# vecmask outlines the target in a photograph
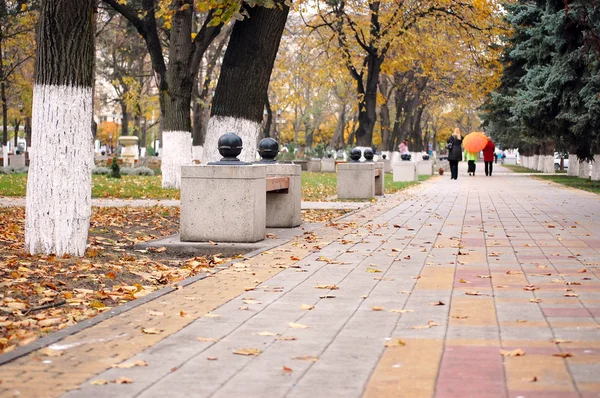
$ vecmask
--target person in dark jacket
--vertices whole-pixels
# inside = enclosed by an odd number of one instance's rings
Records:
[[[488,142],[484,148],[483,150],[483,154],[485,165],[485,174],[486,176],[490,176],[492,175],[493,165],[494,158],[495,146],[493,142],[489,136],[488,138]]]
[[[450,165],[451,175],[451,179],[457,180],[458,174],[458,164],[462,159],[462,137],[459,128],[455,128],[453,134],[449,138],[447,142],[448,156],[448,160]]]

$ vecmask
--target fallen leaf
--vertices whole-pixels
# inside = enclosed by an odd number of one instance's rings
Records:
[[[217,342],[220,340],[217,338],[211,338],[201,337],[197,337],[197,340],[203,342]]]
[[[446,304],[440,301],[436,301],[438,302],[430,302],[429,305],[434,306],[442,306]]]
[[[564,294],[564,297],[578,297],[579,295],[575,293],[571,292],[568,292]]]
[[[336,296],[335,295],[327,294],[325,295],[320,296],[321,299],[325,299],[336,298]]]
[[[289,374],[293,372],[294,371],[290,368],[286,366],[285,367],[284,365],[282,369],[284,374]]]
[[[206,359],[210,361],[214,361],[219,359],[216,357],[211,356],[206,358]]]
[[[182,311],[180,311],[180,316],[182,317],[184,317],[188,314],[186,312]]]
[[[577,271],[579,273],[586,273],[587,271],[587,269],[585,268],[583,268]]]
[[[151,316],[165,316],[167,315],[163,312],[148,310],[147,309],[146,313]]]
[[[538,380],[539,379],[535,376],[534,376],[529,379],[527,380],[530,382],[537,382]]]
[[[469,317],[467,316],[460,316],[456,315],[458,316],[452,316],[452,318],[459,319],[466,319]]]
[[[297,339],[296,337],[292,336],[280,336],[275,338],[276,340],[285,341],[292,341]]]
[[[104,385],[108,384],[108,381],[103,379],[98,379],[93,381],[89,383],[91,384],[94,385]]]
[[[551,341],[556,344],[565,343],[569,343],[573,342],[571,340],[559,339],[552,339]]]
[[[302,324],[296,323],[289,323],[288,326],[292,328],[301,329],[305,329],[309,327],[307,326]]]
[[[254,304],[262,304],[262,302],[257,300],[251,299],[244,299],[243,302],[245,304],[251,305]]]
[[[303,356],[296,356],[291,358],[294,360],[304,360],[311,361],[315,362],[318,361],[318,357],[310,356],[307,355]]]
[[[250,356],[257,356],[261,354],[262,352],[262,350],[253,348],[248,348],[250,349],[237,349],[233,351],[233,354],[239,355]]]
[[[125,377],[121,377],[113,381],[114,383],[119,384],[129,384],[133,383],[133,380],[129,378]]]
[[[394,347],[405,346],[406,344],[403,340],[399,339],[394,339],[389,341],[384,344],[385,347]]]
[[[547,265],[542,265],[540,264],[535,267],[539,269],[544,269],[548,268]]]
[[[538,289],[540,288],[534,285],[527,285],[527,286],[523,288],[523,290],[530,291],[540,290]]]
[[[471,283],[463,279],[459,279],[461,280],[458,282],[463,283]]]
[[[383,271],[373,268],[370,267],[365,270],[369,273],[380,273]]]
[[[41,349],[38,352],[39,354],[43,356],[56,357],[64,355],[65,352],[64,351],[52,349],[48,347]]]
[[[534,303],[538,303],[542,302],[542,299],[538,298],[534,298],[536,299],[530,299],[529,301]]]
[[[506,274],[511,275],[521,275],[524,273],[520,271],[510,270],[506,272]]]
[[[519,349],[516,349],[511,351],[507,350],[500,350],[500,354],[503,356],[511,356],[509,357],[524,356],[525,354],[525,352],[523,350]]]
[[[135,367],[139,367],[148,366],[147,362],[143,360],[139,360],[131,362],[127,362],[111,366],[114,368],[127,369]]]
[[[300,261],[300,258],[295,256],[290,256],[290,259],[294,261]]]
[[[553,356],[565,358],[571,357],[575,356],[571,353],[567,352],[563,353],[556,353],[551,356]]]
[[[479,278],[492,278],[492,276],[490,275],[478,275]]]
[[[204,315],[203,316],[203,317],[212,318],[220,318],[221,316],[222,315],[212,313],[208,313]]]
[[[303,310],[311,310],[315,308],[315,306],[306,304],[302,304],[300,308]]]
[[[331,284],[333,285],[316,285],[315,288],[320,289],[337,290],[340,288],[335,284]]]
[[[397,313],[407,313],[414,312],[414,310],[402,309],[392,309],[388,311],[390,312]]]
[[[270,332],[267,331],[263,331],[265,332],[260,332],[256,333],[257,335],[262,336],[275,336],[278,334]]]
[[[149,334],[151,335],[156,334],[160,334],[161,332],[162,331],[156,328],[142,328],[141,331],[145,334]]]
[[[470,292],[465,292],[466,296],[467,295],[479,296],[483,294],[476,291],[468,291]]]
[[[383,311],[384,309],[383,307],[373,306],[371,307],[373,311]]]

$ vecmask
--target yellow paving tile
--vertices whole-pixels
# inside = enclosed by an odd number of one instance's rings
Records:
[[[463,297],[454,297],[451,302],[450,319],[450,326],[494,326],[497,324],[495,307],[493,298],[482,297],[476,300],[468,296]]]
[[[451,290],[454,280],[454,276],[455,268],[451,267],[429,266],[424,268],[420,274],[421,278],[416,283],[414,290]]]
[[[546,390],[575,392],[575,389],[572,380],[567,368],[565,360],[562,358],[549,355],[527,355],[516,357],[505,357],[504,361],[507,384],[509,391],[542,391]],[[538,380],[534,382],[531,381],[534,376]]]

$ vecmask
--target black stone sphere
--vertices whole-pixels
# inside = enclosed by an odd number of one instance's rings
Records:
[[[373,161],[374,155],[374,153],[372,149],[368,148],[366,149],[365,149],[363,153],[366,160],[367,161]]]
[[[386,154],[382,154],[382,158],[385,160],[387,157],[387,155]]]
[[[350,158],[352,161],[357,162],[359,161],[362,155],[362,154],[361,150],[357,148],[353,148],[350,153]]]
[[[231,161],[234,160],[238,160],[237,157],[241,152],[243,147],[242,143],[242,139],[234,133],[226,133],[219,138],[218,143],[218,147],[219,153],[223,156],[223,160],[227,160]]]
[[[327,158],[332,158],[332,154],[330,153],[328,153],[327,156]]]
[[[271,138],[264,138],[259,142],[258,147],[258,152],[261,157],[263,162],[275,162],[275,158],[279,152],[279,144],[275,139]]]

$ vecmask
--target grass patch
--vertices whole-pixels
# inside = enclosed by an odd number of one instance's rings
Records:
[[[307,201],[325,201],[330,197],[337,195],[337,173],[332,173],[302,172],[301,178],[302,194],[302,200]]]
[[[97,198],[149,199],[180,199],[179,190],[175,189],[163,189],[161,186],[161,176],[124,176],[120,179],[114,179],[99,175],[92,175],[92,197]],[[24,197],[26,193],[27,174],[13,174],[9,175],[0,175],[0,196]]]
[[[541,176],[537,176],[534,178],[550,181],[570,187],[587,191],[595,193],[600,193],[600,181],[593,181],[588,178],[580,178],[575,176],[559,175],[545,175]]]
[[[539,171],[532,169],[527,168],[522,166],[516,165],[510,165],[504,164],[503,166],[516,173],[539,173]]]

